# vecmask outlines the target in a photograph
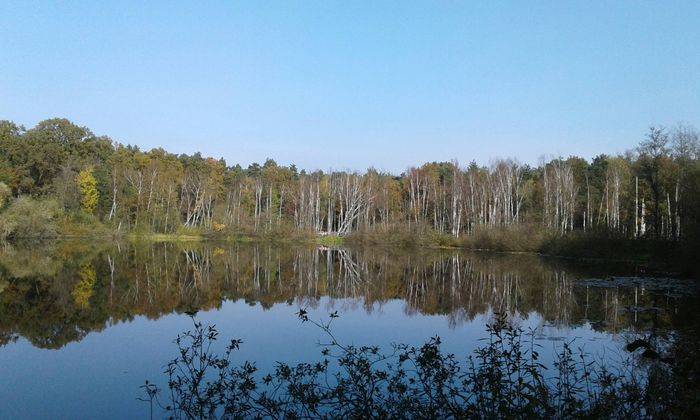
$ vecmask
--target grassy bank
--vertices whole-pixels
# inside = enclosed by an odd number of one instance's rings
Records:
[[[457,237],[420,226],[408,230],[405,226],[356,232],[348,236],[320,235],[316,232],[296,230],[288,225],[276,226],[264,231],[245,230],[239,231],[181,227],[173,233],[156,233],[142,228],[128,232],[121,226],[115,226],[102,223],[93,216],[79,213],[69,215],[55,216],[49,211],[51,207],[47,206],[49,210],[17,211],[12,226],[16,235],[7,239],[11,241],[84,238],[89,239],[119,239],[148,242],[178,242],[211,241],[250,243],[313,244],[327,247],[350,246],[382,246],[398,248],[453,248],[499,252],[522,252],[569,258],[617,260],[639,263],[643,272],[646,268],[658,272],[678,272],[692,277],[699,274],[696,261],[700,244],[697,240],[672,241],[647,239],[637,240],[616,236],[603,232],[573,232],[563,235],[532,224],[504,227],[480,227],[467,234]]]
[[[193,229],[189,230],[182,229],[175,233],[168,234],[145,232],[131,232],[121,236],[125,239],[133,241],[168,242],[216,241],[224,242],[253,243],[307,244],[313,244],[330,247],[341,246],[345,244],[344,238],[337,235],[319,235],[313,232],[295,231],[272,231],[255,233],[251,232],[229,233],[231,232],[216,232]]]
[[[457,237],[428,230],[409,232],[404,231],[364,232],[351,235],[344,241],[350,245],[384,245],[402,247],[454,248],[498,252],[519,252],[580,259],[598,259],[634,262],[639,263],[641,271],[678,272],[692,277],[699,274],[696,262],[700,245],[697,240],[674,241],[646,239],[635,240],[596,232],[574,232],[563,235],[531,225],[522,225],[506,228],[501,227],[476,229],[470,234]]]
[[[329,247],[339,247],[345,245],[345,238],[335,235],[296,234],[291,236],[282,236],[271,234],[265,234],[255,235],[249,234],[227,235],[205,234],[159,234],[130,233],[123,236],[126,240],[141,242],[190,242],[209,241],[243,243],[264,243],[287,244],[311,244]]]

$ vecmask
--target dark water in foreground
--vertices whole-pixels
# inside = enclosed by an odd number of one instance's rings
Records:
[[[305,307],[311,318],[320,319],[337,310],[341,317],[334,321],[334,334],[344,343],[389,345],[393,343],[421,344],[431,336],[440,335],[445,350],[465,356],[479,345],[494,311],[514,313],[524,329],[532,329],[538,342],[552,351],[571,339],[593,356],[612,365],[629,357],[623,346],[637,337],[673,335],[678,311],[682,311],[691,289],[684,283],[620,281],[614,286],[583,280],[636,275],[635,266],[546,259],[537,256],[441,251],[412,251],[377,248],[346,249],[232,244],[109,244],[61,243],[46,247],[18,248],[0,247],[0,391],[0,418],[147,418],[149,405],[137,400],[145,379],[164,385],[163,366],[177,354],[172,341],[177,334],[192,327],[192,321],[184,312],[198,310],[197,319],[216,324],[223,338],[239,338],[245,341],[235,360],[253,360],[265,372],[279,359],[292,363],[317,360],[320,351],[317,342],[325,337],[316,327],[300,323],[294,313]]]

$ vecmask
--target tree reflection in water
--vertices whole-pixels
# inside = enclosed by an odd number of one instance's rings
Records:
[[[309,246],[283,246],[226,243],[213,245],[204,243],[104,244],[61,242],[39,249],[6,246],[0,249],[0,338],[3,344],[24,336],[38,348],[59,348],[69,342],[81,340],[88,332],[101,330],[114,323],[128,321],[139,315],[155,319],[165,314],[219,308],[224,300],[242,300],[268,308],[275,303],[296,302],[301,306],[317,307],[321,297],[329,297],[329,312],[341,304],[361,305],[368,311],[375,310],[388,300],[403,300],[406,314],[445,314],[453,327],[484,313],[498,312],[518,314],[539,313],[546,324],[567,326],[590,322],[595,328],[613,331],[630,328],[642,331],[651,328],[671,328],[673,314],[681,303],[681,299],[628,288],[603,289],[577,286],[577,279],[614,274],[629,274],[629,268],[575,264],[528,255],[500,255],[454,251],[396,250],[381,248],[329,248]]]

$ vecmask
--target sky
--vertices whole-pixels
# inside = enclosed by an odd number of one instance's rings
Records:
[[[485,166],[497,158],[512,158],[535,165],[541,157],[577,155],[588,159],[601,153],[616,154],[635,147],[651,125],[672,126],[681,121],[700,128],[700,1],[289,1],[111,1],[78,1],[44,2],[0,0],[0,117],[30,128],[45,118],[62,117],[121,143],[137,145],[146,151],[159,146],[175,153],[201,153],[245,166],[271,157],[281,164],[295,163],[299,168],[364,170],[369,167],[395,173],[426,162],[457,159],[463,165],[473,160]]]

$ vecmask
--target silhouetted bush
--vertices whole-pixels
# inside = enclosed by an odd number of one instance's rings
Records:
[[[421,346],[395,345],[390,353],[383,353],[378,346],[345,346],[333,336],[330,326],[335,314],[327,324],[309,320],[305,310],[300,310],[300,319],[318,326],[329,336],[330,342],[324,345],[320,362],[289,365],[280,361],[272,373],[260,374],[255,364],[247,362],[235,367],[230,356],[243,342],[233,339],[222,356],[212,352],[212,345],[218,338],[216,327],[195,322],[195,328],[177,337],[178,357],[167,364],[168,388],[168,404],[162,405],[159,399],[161,389],[148,381],[143,387],[152,408],[160,406],[170,418],[471,418],[535,418],[539,417],[570,418],[640,418],[663,414],[673,401],[667,394],[650,389],[651,379],[637,379],[624,370],[614,371],[593,362],[580,350],[574,353],[571,342],[565,343],[554,361],[553,374],[539,361],[538,346],[531,335],[513,326],[504,314],[496,314],[493,322],[487,326],[488,340],[463,361],[441,350],[439,337],[434,337]]]

